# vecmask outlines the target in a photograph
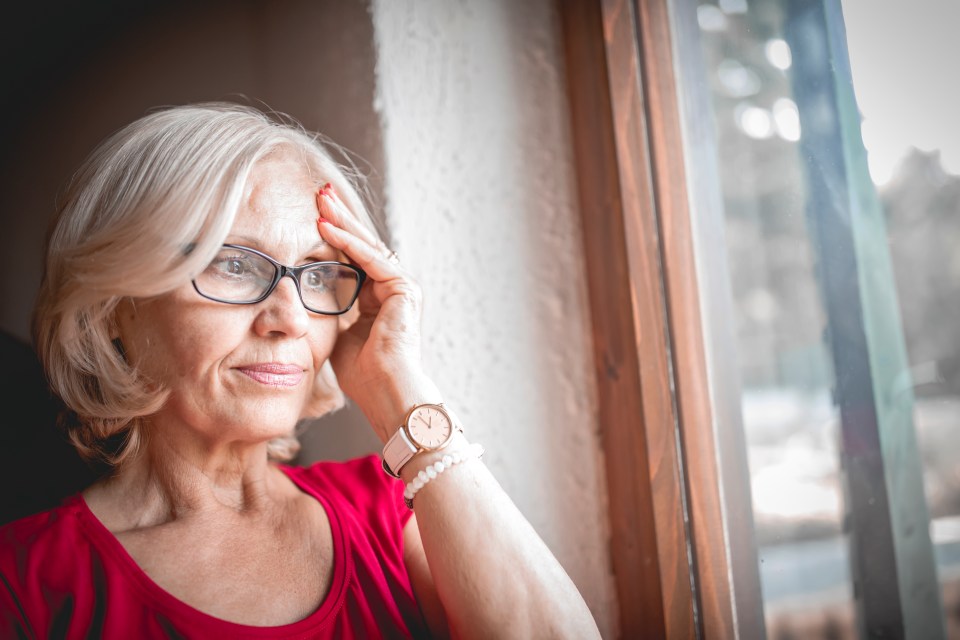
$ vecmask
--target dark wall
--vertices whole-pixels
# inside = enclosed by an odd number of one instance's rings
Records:
[[[51,500],[89,481],[89,475],[53,427],[50,401],[29,347],[29,316],[40,280],[44,239],[59,191],[92,148],[109,133],[158,106],[210,100],[234,100],[284,111],[353,152],[360,168],[370,175],[372,196],[382,202],[382,156],[380,123],[374,109],[374,65],[373,30],[366,0],[311,0],[149,1],[93,0],[82,2],[60,0],[22,4],[17,9],[6,9],[0,24],[0,110],[0,329],[4,334],[4,415],[0,429],[1,463],[0,517],[48,506]],[[322,421],[309,438],[302,459],[341,458],[373,450],[377,445],[360,412],[351,407]],[[23,487],[15,494],[5,489],[13,483]]]
[[[0,283],[0,327],[27,339],[29,311],[39,282],[40,256],[47,224],[55,208],[56,195],[85,156],[108,134],[157,106],[208,100],[239,100],[286,112],[357,154],[372,179],[373,195],[381,193],[382,155],[379,121],[374,110],[374,59],[372,26],[365,1],[326,0],[155,2],[126,3],[115,0],[77,3],[62,1],[22,7],[19,19],[3,20],[3,75],[0,126]]]
[[[43,374],[31,346],[0,330],[0,400],[4,409],[0,426],[0,524],[57,505],[62,498],[83,488],[97,476],[98,471],[82,462],[55,425],[58,404],[48,392]]]

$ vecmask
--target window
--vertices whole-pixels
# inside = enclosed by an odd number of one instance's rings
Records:
[[[620,598],[622,634],[717,637],[945,637],[960,588],[960,442],[955,426],[959,417],[960,271],[954,248],[960,240],[960,178],[950,172],[959,149],[914,151],[896,166],[882,164],[880,140],[858,100],[867,83],[852,73],[845,17],[862,20],[851,2],[778,0],[561,3],[584,221],[614,539],[612,551]]]

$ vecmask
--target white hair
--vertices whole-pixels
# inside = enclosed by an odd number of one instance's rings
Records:
[[[67,408],[62,424],[81,455],[116,466],[136,451],[141,440],[140,420],[158,411],[169,392],[148,387],[139,372],[127,362],[115,336],[114,309],[122,298],[146,298],[164,294],[188,282],[208,264],[225,240],[233,224],[249,174],[258,161],[279,150],[299,153],[319,186],[329,182],[359,222],[377,234],[376,227],[361,196],[361,175],[335,161],[318,134],[310,134],[289,117],[231,103],[206,103],[166,108],[149,114],[120,129],[97,147],[75,174],[63,198],[48,241],[44,275],[33,315],[33,338],[52,388]],[[343,406],[344,399],[328,361],[318,374],[307,414],[318,416]],[[295,434],[270,442],[267,450],[274,459],[289,460],[300,450]]]

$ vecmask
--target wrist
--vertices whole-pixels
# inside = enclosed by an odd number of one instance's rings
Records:
[[[399,478],[399,473],[412,459],[425,453],[445,450],[463,430],[463,426],[453,411],[441,403],[419,403],[412,406],[406,413],[400,425],[386,442],[382,452],[382,467],[387,474]]]
[[[414,405],[428,403],[436,404],[442,402],[443,398],[437,386],[423,373],[392,379],[386,384],[380,386],[374,401],[361,408],[374,431],[383,443],[387,442],[399,429],[407,413]]]
[[[422,468],[414,473],[415,469],[411,469],[402,478],[405,484],[403,493],[404,503],[409,509],[414,509],[413,501],[427,485],[435,481],[443,474],[453,467],[482,457],[484,451],[483,447],[475,443],[467,445],[464,440],[463,445],[435,452],[436,455],[429,459],[425,458],[421,464]]]
[[[447,445],[440,449],[418,453],[409,460],[401,469],[399,473],[400,479],[407,483],[411,482],[418,474],[421,471],[440,460],[445,456],[455,453],[466,454],[469,450],[470,444],[462,432],[457,432],[451,438]]]

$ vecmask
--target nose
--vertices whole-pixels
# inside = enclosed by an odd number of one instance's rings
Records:
[[[255,328],[258,335],[269,335],[274,334],[299,337],[305,334],[309,325],[309,313],[302,303],[297,284],[292,274],[285,274],[268,297],[257,305],[261,310],[256,319]]]

